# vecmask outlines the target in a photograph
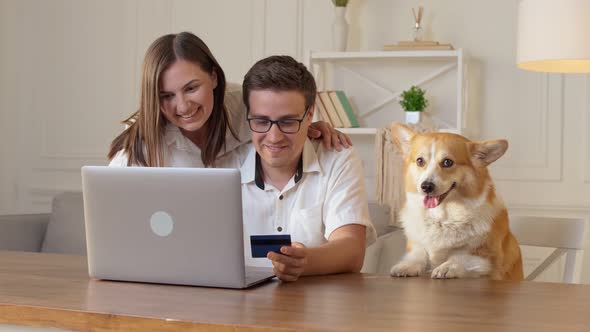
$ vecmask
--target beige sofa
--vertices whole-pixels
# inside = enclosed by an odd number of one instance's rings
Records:
[[[42,214],[10,215],[0,216],[0,250],[12,250],[59,253],[86,255],[83,201],[81,192],[65,192],[55,196],[52,203],[52,209],[50,213]],[[376,204],[369,204],[370,213],[378,235],[377,241],[367,248],[362,272],[371,273],[387,274],[393,263],[400,259],[404,251],[405,241],[401,231],[387,225],[389,219],[388,212]]]
[[[84,222],[83,201],[81,192],[65,192],[55,196],[52,203],[52,212],[44,214],[0,215],[0,250],[10,250],[75,254],[86,255],[85,231]]]

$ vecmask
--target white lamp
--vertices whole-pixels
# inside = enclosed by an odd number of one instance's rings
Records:
[[[519,68],[532,71],[566,73],[590,73],[590,0],[521,0],[519,4],[518,17],[517,64]]]

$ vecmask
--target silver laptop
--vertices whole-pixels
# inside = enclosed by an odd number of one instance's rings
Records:
[[[245,267],[241,190],[239,169],[175,168],[85,166],[81,169],[84,204],[89,276],[102,279],[229,288],[245,288],[274,277],[270,268]]]

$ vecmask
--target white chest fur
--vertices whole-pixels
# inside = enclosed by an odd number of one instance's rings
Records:
[[[429,209],[424,207],[422,194],[406,193],[406,203],[400,215],[406,234],[413,243],[421,246],[428,251],[430,255],[439,254],[455,249],[468,249],[478,247],[486,238],[491,228],[494,218],[498,211],[498,204],[487,202],[488,191],[486,189],[480,197],[469,199],[467,198],[445,202],[434,208]]]

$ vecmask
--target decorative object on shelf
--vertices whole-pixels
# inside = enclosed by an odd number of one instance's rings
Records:
[[[423,15],[423,7],[422,6],[418,7],[418,12],[417,14],[414,8],[412,8],[412,12],[414,17],[415,24],[413,29],[413,33],[414,41],[418,42],[423,40],[423,29],[421,23]]]
[[[358,128],[359,126],[358,120],[348,98],[344,92],[340,90],[335,91],[319,91],[316,100],[316,108],[320,114],[322,120],[329,123],[336,128]]]
[[[411,124],[416,124],[420,122],[421,113],[428,105],[428,101],[425,97],[425,93],[426,91],[416,86],[412,86],[409,90],[403,91],[400,96],[401,98],[399,103],[405,111],[406,117],[406,123]]]
[[[388,44],[384,45],[383,50],[386,51],[400,51],[433,50],[455,50],[451,43],[440,43],[437,41],[401,41],[396,44]]]
[[[335,13],[334,20],[332,24],[332,37],[333,47],[334,51],[345,51],[348,37],[348,31],[349,25],[345,17],[348,0],[331,0],[335,6]]]
[[[327,91],[318,91],[318,100],[323,106],[323,108],[326,112],[327,118],[332,125],[337,128],[343,128],[344,124],[341,119]],[[323,120],[326,121],[326,119]]]
[[[400,41],[396,44],[387,44],[383,46],[383,51],[407,51],[430,50],[454,50],[453,44],[447,43],[441,43],[437,41],[429,40],[424,40],[422,22],[424,9],[420,6],[417,11],[412,7],[412,11],[414,19],[413,40],[409,41]]]

